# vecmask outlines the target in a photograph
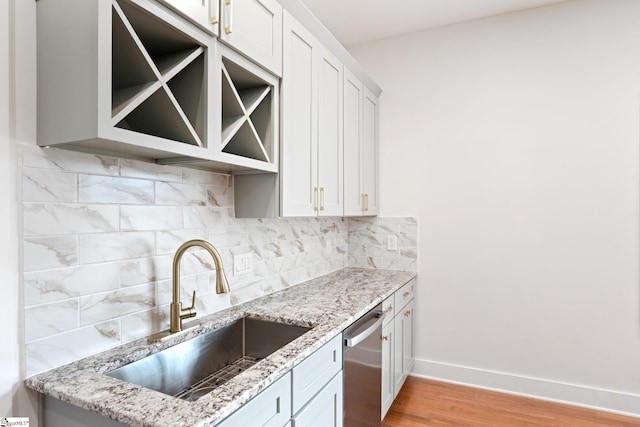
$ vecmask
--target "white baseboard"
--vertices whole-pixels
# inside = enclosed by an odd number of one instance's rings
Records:
[[[411,375],[495,391],[573,405],[631,416],[640,418],[640,395],[631,394],[576,385],[485,370],[421,359],[417,359]]]

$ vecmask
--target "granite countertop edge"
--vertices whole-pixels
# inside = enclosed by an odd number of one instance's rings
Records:
[[[416,276],[415,272],[369,269],[345,268],[308,281],[198,319],[199,326],[162,343],[150,344],[143,338],[28,378],[24,382],[29,387],[39,392],[128,425],[144,427],[171,425],[214,426],[262,391],[307,357]],[[183,400],[104,375],[110,371],[227,324],[245,316],[310,327],[309,331],[210,393],[193,402]]]

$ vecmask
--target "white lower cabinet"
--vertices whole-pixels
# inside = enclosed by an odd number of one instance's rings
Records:
[[[393,320],[383,327],[382,334],[382,381],[381,385],[382,391],[382,411],[381,418],[383,418],[392,404],[395,397],[394,388],[394,372],[393,367],[394,343],[395,334]]]
[[[293,412],[292,427],[341,427],[343,423],[343,413],[342,334],[339,334],[293,369],[292,374],[292,408]]]
[[[414,365],[413,338],[413,331],[414,327],[413,322],[414,317],[413,314],[414,303],[412,299],[405,307],[403,307],[394,319],[394,329],[395,333],[394,352],[394,397],[397,395]]]
[[[343,423],[343,386],[342,363],[342,334],[339,334],[326,344],[296,366],[289,372],[220,423],[218,427],[264,426],[273,427],[287,426],[292,427],[304,426],[309,427],[341,427]]]
[[[383,310],[387,316],[383,325],[382,340],[382,390],[381,397],[382,401],[381,418],[385,416],[408,376],[411,372],[415,363],[414,348],[414,299],[415,281],[411,281],[383,302]]]
[[[343,378],[341,370],[299,413],[294,416],[293,420],[292,427],[341,427],[343,424]]]
[[[220,427],[256,426],[267,427],[282,427],[289,421],[291,414],[291,373],[288,373],[243,406],[218,425]]]
[[[338,372],[342,370],[342,335],[339,334],[326,344],[294,368],[292,372],[292,381],[293,401],[292,406],[294,415],[296,413],[332,379]]]

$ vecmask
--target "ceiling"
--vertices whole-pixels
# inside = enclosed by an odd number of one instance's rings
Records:
[[[446,25],[505,13],[563,2],[568,0],[302,0],[307,6],[344,46],[349,46]]]

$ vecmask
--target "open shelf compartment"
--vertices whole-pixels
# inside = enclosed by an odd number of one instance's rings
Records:
[[[272,94],[274,87],[272,83],[223,56],[221,61],[222,73],[222,136],[221,140],[222,152],[269,163],[272,159],[274,154],[273,145],[273,132],[274,108]]]
[[[113,0],[112,17],[112,122],[115,127],[197,146],[204,146],[206,142],[206,68],[205,57],[207,48],[161,19],[127,0]]]

